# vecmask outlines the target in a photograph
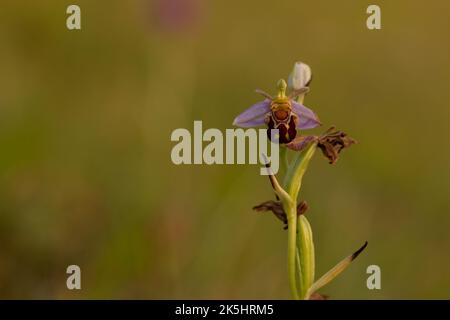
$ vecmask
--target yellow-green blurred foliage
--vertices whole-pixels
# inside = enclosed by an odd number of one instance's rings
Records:
[[[304,179],[301,198],[307,200],[316,247],[317,275],[322,274],[368,239],[370,245],[348,270],[321,291],[335,299],[424,298],[450,298],[450,235],[448,231],[450,223],[450,151],[448,142],[450,63],[449,58],[450,2],[441,0],[419,1],[375,1],[382,8],[382,31],[369,31],[366,27],[368,1],[264,1],[170,0],[178,6],[163,8],[165,0],[101,1],[2,1],[0,12],[0,298],[289,298],[286,259],[287,233],[271,214],[254,214],[251,206],[274,197],[267,178],[259,175],[259,165],[175,166],[170,160],[172,130],[180,127],[192,129],[193,120],[202,120],[204,128],[230,128],[234,116],[261,98],[252,91],[257,87],[272,93],[277,79],[286,77],[297,59],[311,65],[315,77],[305,104],[317,112],[325,126],[334,124],[358,140],[359,144],[343,152],[341,159],[332,167],[317,153]],[[77,292],[66,290],[66,266],[77,263],[82,269],[82,290]],[[69,31],[66,27],[66,7],[74,2],[82,8],[82,31]],[[369,291],[366,287],[366,267],[374,263],[382,267],[382,290]]]

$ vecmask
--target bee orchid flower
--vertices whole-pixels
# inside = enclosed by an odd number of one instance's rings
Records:
[[[344,132],[339,131],[332,127],[320,136],[314,135],[300,135],[297,130],[311,129],[321,125],[319,118],[312,110],[302,104],[311,82],[311,70],[308,65],[298,61],[294,66],[289,79],[289,94],[286,94],[288,86],[283,79],[278,81],[278,92],[276,96],[272,96],[260,90],[256,91],[266,99],[253,105],[234,119],[233,125],[245,128],[266,125],[269,140],[283,144],[286,148],[279,149],[284,155],[286,162],[282,183],[273,173],[269,174],[270,182],[277,200],[268,200],[252,208],[258,212],[270,211],[284,224],[288,234],[287,259],[289,285],[294,299],[326,299],[327,297],[316,292],[327,284],[348,267],[351,263],[367,246],[367,242],[355,252],[342,260],[319,279],[315,281],[315,252],[311,225],[304,214],[308,208],[307,202],[298,200],[303,177],[316,150],[320,149],[331,165],[338,160],[340,152],[357,142]],[[286,154],[291,151],[295,151],[290,161]],[[272,136],[272,129],[277,129],[278,135]],[[270,173],[270,163],[267,161],[266,167]]]
[[[282,79],[278,81],[278,92],[277,96],[273,97],[261,90],[256,90],[256,92],[264,96],[266,99],[253,105],[246,110],[234,119],[233,125],[244,128],[267,125],[268,129],[268,137],[271,138],[270,129],[279,129],[279,134],[278,141],[282,144],[288,143],[295,139],[298,130],[311,129],[321,125],[319,118],[313,111],[300,103],[295,101],[296,98],[308,92],[309,88],[305,86],[291,91],[290,94],[286,95],[287,83]]]

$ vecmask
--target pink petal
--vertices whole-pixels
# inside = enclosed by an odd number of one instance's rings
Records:
[[[270,105],[271,101],[268,99],[264,100],[264,101],[257,103],[245,110],[245,111],[235,118],[233,125],[246,128],[247,127],[251,127],[263,125],[265,124],[265,118],[266,114],[270,112]]]
[[[292,100],[292,104],[293,112],[299,117],[299,121],[297,127],[299,129],[309,129],[314,128],[321,125],[321,123],[319,119],[315,113],[310,109]]]

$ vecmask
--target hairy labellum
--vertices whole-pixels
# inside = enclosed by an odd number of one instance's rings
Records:
[[[273,117],[270,117],[268,123],[268,127],[267,134],[269,139],[272,140],[271,130],[274,129],[278,129],[279,131],[278,143],[284,144],[288,143],[293,140],[296,136],[297,132],[295,125],[294,117],[292,114],[289,118],[289,119],[288,123],[279,123],[278,126],[275,126],[275,122]]]

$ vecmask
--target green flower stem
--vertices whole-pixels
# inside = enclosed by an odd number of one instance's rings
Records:
[[[280,152],[280,158],[281,166],[283,174],[285,174],[287,171],[289,166],[288,157],[288,150],[286,147],[282,146],[281,145]]]
[[[302,179],[309,163],[316,150],[317,144],[314,142],[309,145],[304,152],[295,157],[288,170],[285,177],[284,184],[289,196],[289,202],[282,201],[284,209],[287,214],[288,224],[288,264],[289,282],[294,299],[309,299],[308,290],[314,281],[314,269],[315,265],[314,256],[314,247],[311,228],[307,219],[303,215],[297,220],[297,211],[296,206],[298,194],[300,190]],[[299,231],[297,234],[297,226]]]
[[[270,167],[270,164],[266,164],[267,169],[269,178],[272,186],[276,194],[281,202],[284,209],[287,214],[288,220],[288,265],[288,271],[290,288],[294,299],[299,299],[299,297],[296,280],[296,216],[296,204],[285,190],[279,183],[276,177],[273,173]]]
[[[296,206],[294,201],[289,201],[291,202],[285,205],[283,202],[283,206],[287,214],[288,224],[288,271],[289,281],[291,292],[295,300],[301,299],[299,292],[299,288],[297,288],[296,258],[297,254],[296,240],[297,234],[297,221]]]
[[[303,176],[308,166],[309,162],[316,151],[317,143],[313,141],[305,150],[296,157],[294,159],[290,166],[284,181],[288,193],[293,200],[296,201],[300,190]]]
[[[296,203],[279,183],[275,175],[271,172],[270,166],[266,165],[269,174],[269,178],[272,186],[276,194],[280,200],[284,209],[287,214],[288,222],[288,271],[290,288],[294,299],[300,299],[296,281],[296,227],[297,223],[296,221],[297,217],[296,212]]]

